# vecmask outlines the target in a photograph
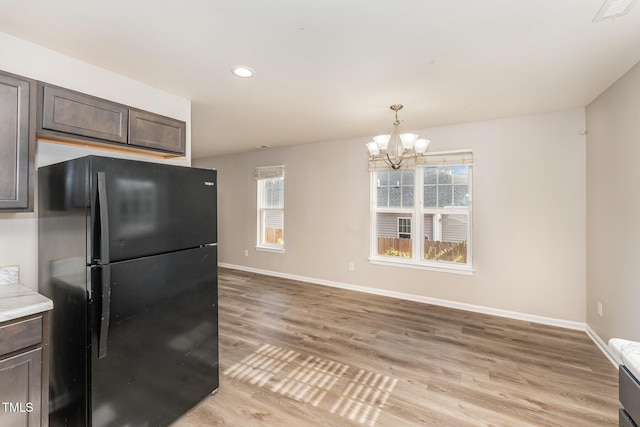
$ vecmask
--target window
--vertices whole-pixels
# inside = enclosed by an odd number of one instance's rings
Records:
[[[372,181],[372,221],[371,262],[468,273],[472,272],[471,261],[471,215],[472,211],[471,194],[472,174],[471,151],[446,153],[435,153],[419,158],[405,169],[391,170],[379,162],[372,161],[371,167]]]
[[[398,238],[410,239],[411,237],[411,218],[399,217],[398,220],[398,224],[397,228],[398,230],[397,234]]]
[[[284,166],[275,166],[273,167],[260,167],[255,169],[255,178],[257,182],[257,249],[277,251],[284,252]]]

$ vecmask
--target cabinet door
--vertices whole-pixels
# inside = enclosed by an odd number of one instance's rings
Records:
[[[68,137],[74,135],[91,139],[126,144],[127,140],[128,118],[128,110],[126,106],[88,95],[62,88],[46,84],[41,84],[40,90],[42,114],[39,132],[55,136]]]
[[[129,145],[160,150],[185,155],[186,123],[182,121],[143,111],[131,109],[129,117]]]
[[[35,81],[6,73],[0,72],[0,209],[4,211],[33,211],[33,168],[35,149]]]
[[[41,382],[42,368],[42,348],[37,348],[0,361],[0,417],[0,427],[29,426],[39,426],[42,408],[42,386]]]

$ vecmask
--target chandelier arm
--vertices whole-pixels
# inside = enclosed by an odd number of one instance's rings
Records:
[[[398,170],[401,166],[402,162],[404,158],[404,154],[401,154],[398,158],[398,159],[397,163],[393,162],[390,157],[388,153],[386,155],[387,161],[384,161],[394,170]]]

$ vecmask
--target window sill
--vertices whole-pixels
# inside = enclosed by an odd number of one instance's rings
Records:
[[[471,265],[456,265],[452,263],[443,264],[429,264],[415,261],[414,260],[398,258],[400,259],[390,259],[387,257],[370,257],[369,262],[375,265],[379,265],[408,268],[457,274],[466,275],[473,275],[475,271]]]
[[[283,247],[269,246],[256,246],[255,249],[259,251],[269,252],[276,253],[285,253],[285,249]]]

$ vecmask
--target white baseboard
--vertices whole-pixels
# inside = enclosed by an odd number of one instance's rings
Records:
[[[608,346],[588,324],[585,327],[585,331],[587,334],[598,347],[601,351],[618,370],[619,363],[614,357],[609,350]]]
[[[609,352],[606,343],[585,323],[564,320],[481,306],[440,299],[433,298],[398,292],[378,289],[332,281],[260,269],[238,265],[223,263],[219,263],[220,267],[244,271],[327,286],[366,293],[435,305],[518,320],[575,330],[584,331],[602,352],[617,368],[618,364]]]
[[[416,295],[361,286],[283,273],[243,266],[223,263],[219,263],[220,267],[228,268],[283,278],[323,285],[372,294],[429,304],[468,311],[542,324],[561,327],[568,329],[584,331],[586,326],[584,323],[570,321],[510,311],[452,301],[421,296]]]

